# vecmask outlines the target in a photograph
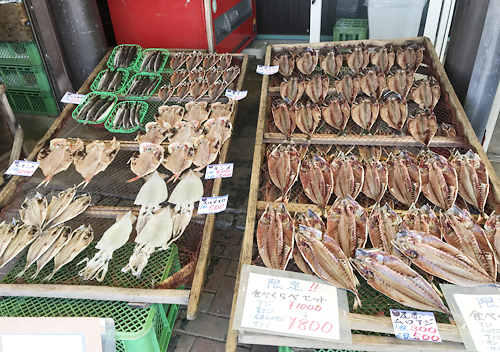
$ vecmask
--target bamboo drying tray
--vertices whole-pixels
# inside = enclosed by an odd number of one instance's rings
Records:
[[[273,100],[279,96],[279,86],[281,75],[277,74],[273,76],[264,76],[263,80],[257,129],[245,231],[240,258],[225,352],[234,352],[238,343],[258,344],[339,350],[388,351],[396,349],[400,351],[411,351],[416,349],[420,351],[466,351],[456,325],[451,325],[443,314],[438,321],[438,326],[443,342],[439,344],[417,341],[405,341],[395,338],[391,320],[387,315],[387,305],[384,316],[378,316],[375,312],[362,314],[350,313],[351,330],[357,330],[352,336],[352,345],[327,342],[303,338],[295,338],[246,332],[240,334],[232,329],[240,279],[241,269],[244,264],[263,265],[259,257],[252,259],[256,223],[268,203],[264,198],[265,194],[264,187],[268,180],[266,171],[267,165],[265,154],[271,144],[287,142],[284,137],[270,122],[272,118],[270,107]],[[478,153],[486,166],[490,177],[491,189],[487,212],[497,209],[500,202],[500,182],[491,165],[458,99],[430,40],[424,37],[414,37],[388,41],[374,40],[335,42],[341,49],[363,43],[369,47],[381,47],[387,44],[399,46],[411,41],[424,46],[424,62],[414,75],[433,75],[441,85],[441,98],[434,110],[439,124],[444,122],[454,125],[457,137],[435,136],[430,145],[430,149],[447,156],[455,149],[463,153],[470,149]],[[374,134],[360,136],[360,131],[342,136],[328,130],[326,125],[325,132],[316,132],[308,141],[305,134],[293,134],[292,139],[296,144],[309,144],[309,150],[329,145],[345,152],[359,145],[366,145],[392,147],[404,147],[414,153],[423,148],[422,144],[414,140],[411,136]],[[284,48],[310,47],[317,50],[330,43],[276,45],[268,46],[265,59],[265,65],[271,65],[272,54]],[[304,201],[304,197],[297,196],[292,189],[287,208],[290,213],[307,211],[308,207],[318,210],[315,206]],[[359,288],[366,291],[361,301],[377,306],[379,300],[383,300],[385,296],[378,294],[361,279],[364,284]],[[366,208],[370,205],[368,199],[358,200],[364,196],[360,194],[357,201]],[[390,308],[406,309],[392,300],[385,298],[390,301]],[[397,203],[392,199],[393,208],[397,209]],[[288,270],[294,270],[294,264],[289,265]],[[458,206],[465,207],[462,202]]]
[[[209,260],[215,220],[215,214],[199,215],[195,213],[186,231],[176,244],[179,253],[180,265],[184,267],[196,260],[196,269],[190,289],[183,290],[169,289],[152,289],[151,285],[120,286],[120,282],[104,285],[98,285],[94,282],[82,282],[70,284],[32,284],[29,280],[6,284],[0,283],[0,296],[22,296],[55,297],[107,300],[120,300],[132,302],[165,303],[188,305],[187,314],[189,320],[195,318]],[[67,224],[73,228],[82,224],[90,223],[94,230],[95,241],[99,240],[103,232],[113,223],[116,216],[132,210],[137,216],[139,208],[133,205],[136,194],[144,182],[139,180],[129,184],[124,183],[128,179],[134,177],[127,162],[134,152],[138,150],[138,143],[133,140],[137,133],[121,134],[114,134],[106,130],[103,125],[84,125],[75,121],[70,115],[77,105],[68,104],[28,157],[27,160],[35,160],[39,151],[55,137],[73,139],[80,138],[87,144],[94,140],[109,141],[115,136],[122,146],[115,159],[104,172],[98,174],[83,190],[79,187],[78,191],[91,193],[94,205]],[[0,193],[0,203],[3,218],[16,216],[20,206],[26,195],[33,196],[35,188],[43,177],[40,169],[31,178],[14,176]],[[76,184],[82,180],[71,165],[67,170],[54,176],[48,187],[37,190],[50,189],[47,197]],[[248,56],[241,54],[233,54],[233,64],[241,69],[239,76],[229,88],[241,90],[247,66]],[[99,72],[106,68],[106,63],[111,53],[110,49],[105,56],[83,84],[77,93],[86,94],[90,92],[90,86]],[[204,180],[204,196],[218,196],[221,184],[221,179]],[[156,95],[158,88],[153,96],[147,100],[149,107],[144,123],[154,120],[153,116],[162,102]],[[216,162],[224,163],[228,151],[230,140],[223,145]],[[171,73],[167,69],[162,74],[162,84],[167,83]],[[233,125],[238,107],[238,101],[230,118]],[[169,49],[171,58],[176,52],[189,50]],[[178,98],[172,98],[166,104],[178,104]],[[169,182],[168,186],[169,194],[177,183]],[[217,100],[224,103],[229,99],[222,97]],[[127,100],[127,97],[119,96],[120,101]],[[207,95],[199,100],[210,100]],[[133,233],[130,242],[136,237]],[[131,276],[129,272],[121,275]],[[190,96],[185,101],[193,100]],[[163,143],[164,148],[169,144]]]

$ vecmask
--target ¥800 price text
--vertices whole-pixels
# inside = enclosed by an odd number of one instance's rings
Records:
[[[321,332],[327,334],[332,331],[333,327],[332,323],[328,322],[320,322],[313,320],[311,321],[307,319],[301,319],[297,317],[290,317],[290,323],[288,329],[289,330],[297,329],[302,331]]]

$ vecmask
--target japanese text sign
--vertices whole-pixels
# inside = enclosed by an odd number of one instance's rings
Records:
[[[442,341],[438,331],[436,321],[433,313],[431,312],[408,311],[404,310],[398,310],[390,309],[391,317],[396,337],[401,339],[410,340],[418,340],[438,342]]]
[[[251,266],[246,266],[248,274],[242,277],[247,278],[245,284],[240,284],[240,291],[238,295],[237,314],[238,316],[235,320],[234,328],[239,330],[250,331],[287,336],[299,336],[311,339],[328,340],[338,341],[345,338],[345,330],[341,330],[340,315],[344,315],[339,308],[339,293],[345,295],[344,292],[310,275],[287,272]],[[350,324],[347,324],[349,331],[347,339],[350,344]],[[253,271],[264,270],[268,273],[250,272],[250,268]]]
[[[198,214],[218,213],[226,210],[227,206],[228,199],[228,195],[223,196],[215,197],[202,197],[200,200],[198,210]]]
[[[211,164],[206,167],[206,171],[205,178],[206,179],[225,178],[232,177],[234,164],[232,163],[229,163],[225,164]]]
[[[246,97],[248,92],[247,90],[243,91],[238,91],[227,89],[225,93],[225,96],[231,99],[236,100],[240,100]]]
[[[40,164],[39,162],[26,161],[22,160],[15,160],[9,167],[5,173],[6,174],[10,175],[25,176],[31,177],[35,171],[36,171]]]
[[[62,97],[60,101],[63,103],[80,104],[82,100],[86,97],[86,95],[78,94],[74,93],[66,92],[64,96]]]
[[[258,65],[257,66],[256,72],[263,75],[272,75],[278,72],[279,68],[279,65],[274,66],[270,66]]]

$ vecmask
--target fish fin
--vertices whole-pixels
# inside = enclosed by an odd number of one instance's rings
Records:
[[[126,183],[130,183],[135,181],[141,178],[143,176],[137,176],[133,178],[126,181]]]

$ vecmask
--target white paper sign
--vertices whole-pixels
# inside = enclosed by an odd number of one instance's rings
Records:
[[[408,340],[418,340],[438,342],[442,341],[439,334],[435,318],[432,312],[409,311],[403,310],[397,310],[391,309],[390,312],[396,338]]]
[[[330,285],[317,283],[303,280],[259,274],[250,272],[248,282],[241,324],[242,328],[262,329],[268,333],[275,333],[285,335],[302,335],[308,338],[317,338],[325,340],[339,340],[340,336],[339,319],[339,310],[337,300],[337,289]]]
[[[206,167],[206,171],[205,178],[206,179],[225,178],[232,177],[234,164],[232,163],[228,163],[224,164],[211,164]]]
[[[15,160],[9,167],[5,173],[6,174],[10,175],[25,176],[31,177],[35,171],[36,171],[40,164],[39,162],[28,161],[20,160]]]
[[[279,69],[279,65],[273,66],[257,65],[257,67],[256,72],[263,75],[272,75],[278,72]]]
[[[228,199],[228,195],[223,196],[215,197],[204,197],[200,199],[198,210],[198,214],[218,213],[226,210],[227,206]]]
[[[81,103],[81,102],[85,97],[87,95],[78,94],[74,93],[66,92],[64,96],[61,98],[60,102],[65,103],[77,104],[77,105]]]
[[[85,347],[85,341],[84,334],[2,334],[0,340],[1,352],[30,352],[34,351],[41,352],[83,352],[87,351]]]
[[[227,89],[225,93],[225,96],[231,99],[236,100],[240,100],[246,97],[248,92],[247,90],[243,91],[238,91]]]
[[[477,295],[455,294],[453,296],[460,310],[461,315],[464,319],[475,346],[478,351],[500,351],[500,295]]]

